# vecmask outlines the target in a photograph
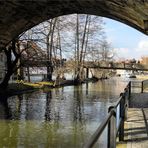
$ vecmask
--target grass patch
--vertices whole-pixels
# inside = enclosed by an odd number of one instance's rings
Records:
[[[52,81],[53,82],[48,82],[44,81],[42,82],[37,82],[37,84],[42,85],[54,86],[54,82]]]
[[[148,79],[148,75],[137,75],[137,79],[143,80],[147,80]]]
[[[19,91],[20,90],[33,89],[37,88],[37,86],[34,86],[30,84],[29,86],[29,84],[21,83],[13,83],[9,84],[9,85],[7,89],[8,91],[11,90]]]
[[[33,89],[37,89],[44,88],[44,86],[48,86],[52,87],[54,84],[54,82],[39,82],[35,83],[20,81],[16,81],[16,83],[10,83],[7,90],[10,91],[14,90],[15,91]]]

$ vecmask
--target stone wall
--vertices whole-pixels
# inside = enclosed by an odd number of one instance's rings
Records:
[[[146,34],[148,34],[148,1],[144,0],[88,0],[32,0],[23,0],[25,1],[19,0],[6,1],[2,0],[4,1],[0,1],[0,48],[1,48],[9,43],[12,39],[16,37],[23,32],[44,21],[48,19],[67,14],[78,13],[85,13],[89,14],[102,16],[114,19],[129,25],[137,29]]]

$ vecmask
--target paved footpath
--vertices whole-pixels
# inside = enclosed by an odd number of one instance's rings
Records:
[[[131,107],[137,106],[135,107],[137,108],[130,108],[128,109],[127,120],[125,122],[125,141],[118,144],[117,143],[117,148],[148,148],[148,103],[148,94],[142,94],[140,95],[136,95],[133,97],[133,101],[135,98],[136,104],[134,101],[131,105],[134,103],[134,106]],[[147,109],[146,107],[147,105]],[[137,101],[138,100],[140,101]]]
[[[125,130],[125,135],[127,135],[126,139],[124,140],[127,140],[127,148],[148,148],[148,122],[147,124],[148,120],[148,108],[130,108],[128,111],[128,118],[125,124],[127,124],[127,128]]]

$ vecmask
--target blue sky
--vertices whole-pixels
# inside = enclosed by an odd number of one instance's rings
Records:
[[[105,29],[107,36],[108,41],[112,43],[111,44],[117,54],[118,59],[119,58],[128,59],[130,58],[131,60],[132,58],[139,59],[143,56],[148,56],[148,36],[147,36],[144,34],[135,29],[117,21],[112,20],[110,19],[104,18],[105,23]]]

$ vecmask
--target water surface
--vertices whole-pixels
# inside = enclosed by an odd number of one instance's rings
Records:
[[[40,91],[32,93],[15,96],[8,98],[8,101],[0,105],[0,147],[3,148],[67,148],[77,148],[82,147],[84,143],[85,143],[107,115],[108,107],[116,102],[120,94],[124,89],[128,81],[125,81],[121,78],[111,78],[113,79],[99,81],[96,83],[92,83],[84,84],[80,86],[70,86],[48,90]],[[101,138],[101,142],[98,144],[101,148],[106,147],[105,137],[106,132]]]

